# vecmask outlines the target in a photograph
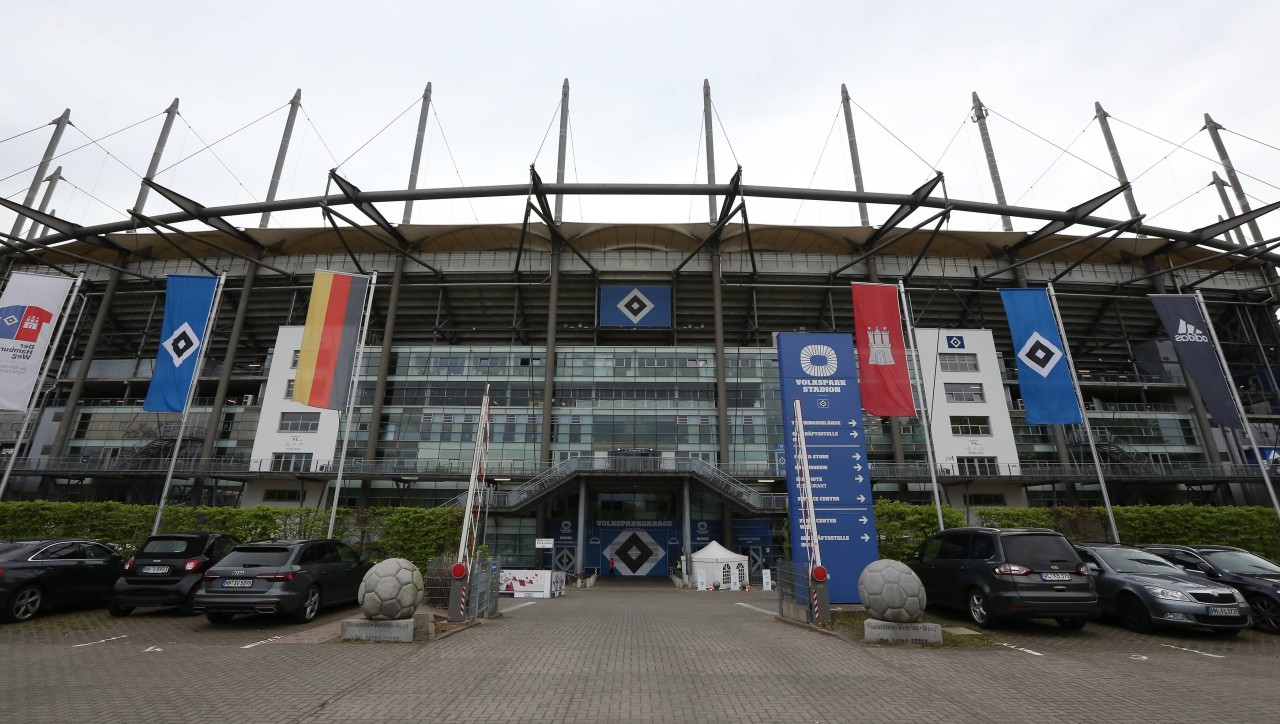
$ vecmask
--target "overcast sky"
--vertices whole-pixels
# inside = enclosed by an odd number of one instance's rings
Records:
[[[839,113],[840,83],[849,85],[867,190],[906,194],[941,169],[952,198],[994,200],[976,125],[967,119],[974,90],[991,110],[990,128],[1009,203],[1066,209],[1116,186],[1092,105],[1099,100],[1107,110],[1141,210],[1156,225],[1189,230],[1215,221],[1223,208],[1209,181],[1216,156],[1203,127],[1206,111],[1229,130],[1223,137],[1255,207],[1280,198],[1280,147],[1272,47],[1280,6],[1263,2],[778,3],[545,2],[476,3],[230,2],[34,2],[4,4],[8,66],[0,112],[0,140],[38,129],[0,146],[0,195],[20,202],[50,135],[49,121],[70,107],[72,122],[59,153],[149,118],[100,144],[83,148],[58,159],[66,177],[50,204],[58,216],[86,225],[120,220],[133,204],[167,106],[178,96],[181,110],[156,180],[209,206],[264,199],[291,95],[301,87],[303,107],[281,183],[279,198],[320,195],[327,170],[344,160],[341,173],[366,191],[406,187],[420,99],[426,82],[433,83],[433,107],[419,187],[526,183],[532,161],[546,180],[555,176],[556,132],[552,127],[563,79],[569,78],[572,151],[566,178],[584,182],[688,183],[707,179],[702,132],[702,81],[708,78],[718,119],[714,131],[717,180],[726,180],[741,163],[747,184],[853,189],[848,147]],[[567,198],[566,221],[706,222],[705,198]],[[416,204],[414,223],[520,222],[523,199]],[[855,225],[857,210],[849,205],[750,200],[752,223]],[[318,210],[277,216],[278,225],[321,226]],[[952,229],[998,229],[998,219],[957,215]],[[153,215],[174,209],[153,193],[145,211]],[[266,115],[270,116],[195,156],[204,146]],[[1100,215],[1124,219],[1123,201],[1116,200]],[[0,210],[0,230],[8,231],[14,216]],[[892,209],[872,207],[873,225]],[[1036,222],[1014,220],[1019,231],[1038,227]],[[1280,217],[1262,228],[1280,232]],[[398,205],[384,210],[398,222]]]

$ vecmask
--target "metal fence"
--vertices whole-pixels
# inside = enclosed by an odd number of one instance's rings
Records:
[[[800,565],[790,561],[778,560],[776,567],[776,578],[775,585],[778,592],[778,612],[783,618],[811,625],[820,625],[825,626],[831,623],[828,611],[825,620],[815,620],[815,614],[811,596],[811,591],[807,565]]]
[[[474,562],[470,581],[468,603],[467,620],[474,620],[479,617],[488,618],[497,613],[499,602],[499,589],[500,569],[494,560],[486,558]],[[451,569],[456,560],[452,558],[431,558],[422,570],[425,588],[424,605],[441,609],[448,610],[452,583]]]

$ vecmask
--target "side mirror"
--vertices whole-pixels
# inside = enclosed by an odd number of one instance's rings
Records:
[[[1086,562],[1086,567],[1091,575],[1097,575],[1102,572],[1098,564],[1091,562]]]
[[[1207,564],[1202,564],[1197,565],[1198,571],[1211,578],[1218,578],[1222,575]]]

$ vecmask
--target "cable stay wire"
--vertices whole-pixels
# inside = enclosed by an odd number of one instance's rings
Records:
[[[947,154],[957,138],[969,122],[969,118],[970,110],[967,108],[956,131],[936,161],[929,167],[936,172],[938,167]]]
[[[258,118],[222,137],[217,140],[211,145],[206,142],[196,134],[198,139],[204,144],[204,147],[166,167],[157,172],[158,175],[166,171],[207,150],[211,151],[212,147],[243,131],[282,110],[291,104],[287,102]],[[195,133],[194,128],[187,122],[183,113],[179,110],[178,115],[192,132]]]
[[[724,138],[734,159],[735,165],[740,166],[742,165],[737,156],[732,143],[722,121],[715,103],[712,101],[711,105],[713,113],[720,128],[722,135]]]
[[[1018,128],[1040,140],[1056,148],[1062,152],[1078,160],[1096,170],[1107,175],[1112,179],[1116,178],[1115,174],[1099,167],[1092,163],[1074,154],[1070,153],[1068,149],[1058,145],[1037,133],[1029,129],[1010,118],[987,106],[984,106],[989,112],[1009,122]]]
[[[559,116],[563,102],[563,96],[558,100],[542,139],[531,163],[531,166],[535,166],[551,130],[556,120]]]
[[[699,117],[699,126],[695,156],[695,166],[692,177],[692,183],[698,183],[698,173],[700,169],[703,139],[705,131],[705,117],[700,112]],[[692,213],[695,197],[690,195],[689,206],[687,218],[687,223],[692,223]]]
[[[896,141],[928,167],[931,171],[937,171],[936,167],[930,164],[918,153],[895,134],[886,126],[850,97],[850,102],[888,134]]]
[[[1175,144],[1171,141],[1132,124],[1128,123],[1111,115],[1112,119],[1126,126],[1171,145],[1175,145],[1174,151],[1183,150],[1211,163],[1221,168],[1226,168],[1220,159],[1214,158],[1185,147],[1199,133],[1206,130],[1205,126],[1200,128],[1181,144]],[[1258,182],[1280,191],[1280,187],[1265,180],[1235,168],[1237,174]],[[1164,160],[1166,155],[1133,180],[1135,181]],[[1172,150],[1169,155],[1173,154]]]
[[[1146,221],[1150,222],[1164,214],[1183,204],[1193,198],[1199,195],[1214,184],[1210,183],[1199,188],[1195,191],[1182,198],[1173,204],[1165,208],[1158,212],[1147,217]]]
[[[1025,196],[1033,190],[1036,186],[1053,168],[1063,156],[1069,154],[1069,150],[1085,133],[1092,125],[1096,118],[1091,118],[1090,120],[1082,130],[1071,142],[1068,146],[1062,150],[1049,165],[1011,205],[1017,206]],[[1107,174],[1114,180],[1116,177],[1112,174]]]
[[[84,195],[116,213],[126,219],[130,218],[127,213],[107,203],[96,196],[92,193],[83,189],[65,176],[61,179],[69,185]]]
[[[98,141],[105,140],[113,136],[131,129],[164,114],[164,112],[160,112],[124,127],[106,135],[51,157],[51,161],[56,160],[94,144]],[[37,163],[4,177],[0,178],[0,183],[19,175],[38,168],[40,164]]]
[[[142,180],[143,176],[130,166],[117,157],[97,141],[93,139],[75,124],[70,124],[76,131],[89,140],[89,142],[101,149],[107,156],[118,163],[137,177]]]
[[[308,124],[328,154],[335,165],[334,168],[340,168],[341,166],[331,149],[307,112],[304,106],[300,102],[299,106]]]
[[[0,140],[0,144],[16,139],[42,129],[50,124],[43,124],[29,130],[9,137],[4,139]]]
[[[338,164],[337,168],[341,169],[343,165],[367,146],[390,127],[394,124],[421,101],[421,97],[419,96],[394,118],[385,125],[363,144]]]
[[[576,159],[576,150],[574,142],[574,133],[572,123],[571,115],[568,121],[568,138],[573,167],[574,183],[580,183]],[[575,194],[579,207],[579,222],[585,222],[585,216],[582,204],[583,194]]]
[[[837,109],[816,163],[808,183],[806,189],[812,188],[815,179],[826,150],[839,118],[842,104],[838,104]],[[806,201],[802,199],[799,203],[792,223],[796,223]]]
[[[466,187],[466,184],[462,177],[450,145],[438,115],[438,103],[433,102],[431,106],[431,112],[435,117],[437,126],[459,183],[461,187]],[[478,216],[475,210],[473,202],[471,198],[467,198],[468,205],[471,209],[474,218],[478,224],[479,222]]]
[[[1280,147],[1275,146],[1224,127],[1221,130],[1239,137],[1243,139],[1248,140],[1276,151],[1280,151]],[[4,141],[0,141],[1,144]]]
[[[207,143],[199,133],[183,118],[184,123],[200,143],[204,144],[204,148],[188,157],[189,158],[199,153],[204,150],[208,150],[225,170],[229,173],[239,186],[241,188],[256,202],[260,201],[252,192],[235,174],[220,156],[213,150],[212,145]],[[226,136],[222,139],[219,139],[219,141],[215,141],[215,145],[230,136]],[[179,114],[180,118],[181,114]]]

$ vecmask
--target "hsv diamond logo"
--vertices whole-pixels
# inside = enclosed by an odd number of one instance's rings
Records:
[[[951,349],[965,349],[965,342],[963,336],[959,335],[948,335],[946,338],[947,347]]]
[[[634,324],[637,324],[654,309],[654,303],[638,289],[632,289],[616,307]]]
[[[1194,342],[1207,343],[1211,341],[1206,333],[1183,320],[1179,318],[1179,323],[1175,341],[1184,342]]]
[[[802,348],[800,352],[800,365],[805,374],[814,377],[830,377],[836,373],[838,365],[835,351],[829,346],[818,344],[811,344]]]
[[[183,322],[161,345],[171,356],[175,367],[179,367],[197,351],[200,345],[198,337],[188,323]]]
[[[34,342],[38,340],[43,326],[51,321],[53,316],[48,310],[32,305],[16,305],[0,309],[0,339],[9,339],[25,342]]]
[[[1017,355],[1031,370],[1043,377],[1047,377],[1063,357],[1063,352],[1056,346],[1043,337],[1039,332],[1035,332],[1029,338]]]
[[[654,541],[647,531],[640,530],[623,530],[603,552],[606,557],[614,559],[623,571],[632,575],[647,575],[665,555],[664,549]]]

